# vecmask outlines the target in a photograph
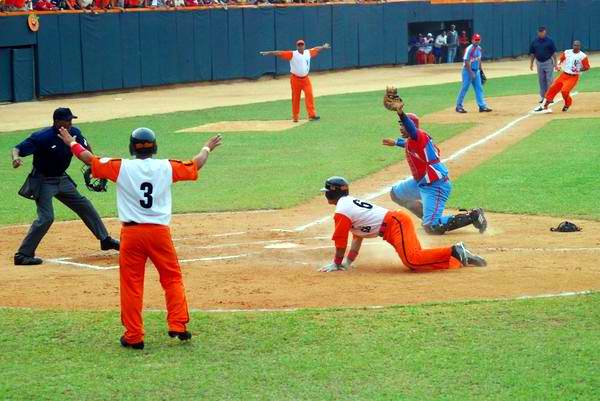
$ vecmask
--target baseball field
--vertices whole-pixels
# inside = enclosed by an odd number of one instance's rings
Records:
[[[0,106],[0,147],[6,151],[7,161],[0,166],[2,212],[0,216],[0,399],[5,400],[462,400],[592,400],[598,397],[600,362],[600,209],[596,201],[600,196],[600,68],[583,74],[571,110],[562,114],[560,101],[549,114],[529,113],[537,104],[537,77],[528,70],[526,60],[489,63],[486,95],[493,113],[478,113],[472,97],[468,97],[465,116],[453,112],[459,77],[457,66],[389,67],[317,74],[312,78],[320,121],[290,124],[289,81],[285,78],[172,88]],[[198,181],[174,186],[172,232],[182,267],[191,314],[192,342],[183,344],[166,336],[164,298],[154,268],[148,265],[145,292],[146,347],[142,353],[120,348],[118,253],[100,252],[97,242],[73,213],[55,201],[56,221],[37,252],[46,262],[38,266],[12,266],[12,257],[35,215],[35,205],[15,194],[32,165],[29,157],[24,168],[13,170],[8,161],[8,150],[45,122],[58,105],[71,107],[96,154],[125,158],[131,129],[144,125],[158,132],[159,157],[187,159],[195,155],[214,132],[223,132],[224,144],[212,154]],[[351,193],[392,209],[388,186],[410,174],[402,151],[381,146],[381,138],[398,136],[396,117],[381,106],[384,86],[397,85],[409,111],[417,113],[440,148],[454,184],[449,203],[452,209],[480,207],[486,209],[490,227],[483,235],[468,227],[434,238],[417,229],[425,246],[440,246],[462,241],[488,261],[487,267],[417,274],[403,267],[394,250],[380,239],[367,240],[353,270],[323,274],[315,270],[332,258],[332,209],[318,191],[327,177],[340,174],[351,181]],[[105,219],[111,235],[118,235],[114,185],[101,194],[85,191],[79,162],[74,160],[69,172]],[[563,220],[572,220],[584,229],[576,233],[555,233],[548,230]],[[600,64],[600,56],[591,56],[591,66]]]

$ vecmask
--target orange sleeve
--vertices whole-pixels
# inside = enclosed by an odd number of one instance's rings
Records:
[[[312,48],[309,50],[311,57],[315,57],[319,54],[319,50],[314,48]]]
[[[286,60],[291,60],[293,55],[292,51],[283,51],[277,56],[279,57]]]
[[[582,60],[583,70],[584,71],[586,71],[590,69],[589,59],[590,58],[586,57]]]
[[[174,183],[180,181],[195,181],[198,177],[198,170],[195,163],[193,161],[189,161],[169,160],[172,167],[172,178]]]
[[[107,179],[111,181],[116,182],[120,171],[121,163],[121,159],[99,158],[101,157],[93,156],[91,165],[92,169],[92,175],[96,178],[101,178]]]
[[[350,219],[346,216],[337,212],[334,216],[335,230],[332,239],[335,243],[335,248],[346,248],[348,241],[348,237],[352,224]]]

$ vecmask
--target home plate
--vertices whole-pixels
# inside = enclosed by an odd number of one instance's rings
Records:
[[[266,245],[264,248],[269,249],[285,249],[296,248],[301,247],[301,245],[294,243],[287,243],[283,242],[285,243],[278,243]]]

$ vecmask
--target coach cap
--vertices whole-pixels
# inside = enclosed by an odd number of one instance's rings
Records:
[[[304,40],[300,39],[298,41],[297,39],[296,45],[303,45],[305,44]]]
[[[58,120],[69,121],[77,118],[77,116],[73,115],[70,109],[71,108],[58,108],[54,111],[53,116],[53,120]]]
[[[475,33],[472,37],[472,41],[481,40],[481,36],[479,34]]]

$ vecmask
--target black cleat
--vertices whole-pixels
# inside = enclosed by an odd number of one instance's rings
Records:
[[[120,242],[116,240],[109,236],[104,239],[100,241],[100,246],[102,251],[111,250],[117,250],[117,252],[120,248]]]
[[[486,107],[481,107],[479,108],[479,112],[492,112],[492,109],[488,108],[490,107],[484,106]]]
[[[320,117],[318,116],[312,116],[314,117],[309,117],[309,120],[312,121],[316,121],[320,120]]]
[[[168,333],[169,337],[173,338],[177,337],[180,341],[187,341],[191,339],[192,337],[192,333],[188,331],[181,332],[173,331],[168,331]]]
[[[14,265],[38,265],[43,263],[43,259],[32,256],[28,256],[21,253],[16,253],[14,256]]]
[[[456,107],[455,111],[458,113],[465,114],[463,113],[467,113],[467,111],[462,107]]]
[[[469,214],[473,221],[473,226],[478,229],[480,234],[482,234],[486,231],[487,227],[487,219],[486,219],[484,214],[484,210],[480,208],[470,210]]]
[[[562,112],[567,112],[569,108],[569,106],[565,106],[562,108]]]
[[[482,267],[488,265],[484,258],[474,254],[466,248],[463,242],[459,242],[452,247],[452,256],[459,260],[464,267],[469,266],[475,266]]]
[[[144,343],[143,341],[136,343],[129,343],[126,341],[124,336],[123,335],[120,339],[120,343],[122,347],[126,348],[130,348],[139,350],[143,350],[144,348]]]

